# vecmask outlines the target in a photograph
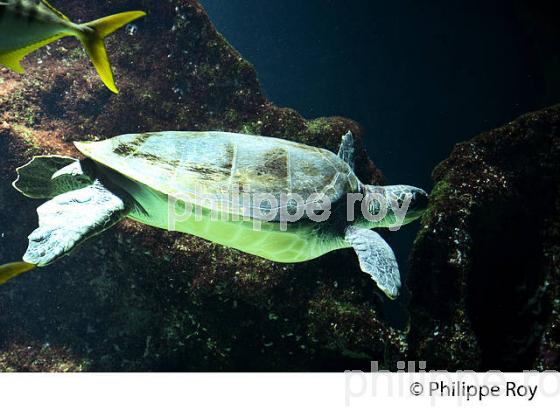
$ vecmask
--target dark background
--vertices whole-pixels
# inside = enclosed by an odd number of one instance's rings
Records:
[[[430,176],[434,167],[449,154],[455,143],[469,139],[478,133],[502,125],[519,115],[560,101],[560,11],[559,2],[511,0],[503,1],[332,0],[201,0],[218,29],[256,68],[261,82],[269,98],[278,105],[295,108],[306,117],[341,115],[357,120],[363,127],[369,154],[391,183],[406,183],[430,189],[432,185]],[[406,260],[417,226],[412,226],[393,236],[393,243],[403,271],[406,272]]]

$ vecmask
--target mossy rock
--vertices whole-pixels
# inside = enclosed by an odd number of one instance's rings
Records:
[[[427,361],[429,368],[455,370],[503,370],[556,369],[560,367],[559,345],[560,257],[559,251],[560,234],[560,105],[526,115],[504,126],[457,145],[448,159],[439,165],[434,172],[435,188],[412,253],[408,285],[411,291],[411,326],[408,338],[410,359]]]

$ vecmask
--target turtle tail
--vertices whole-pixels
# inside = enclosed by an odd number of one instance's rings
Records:
[[[93,180],[82,168],[88,161],[79,161],[73,158],[61,156],[38,156],[33,158],[30,162],[16,169],[17,174],[17,178],[12,184],[15,189],[27,197],[37,199],[50,199],[63,193],[82,188],[91,184]]]

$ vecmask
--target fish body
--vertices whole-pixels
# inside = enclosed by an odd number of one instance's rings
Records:
[[[49,7],[42,1],[37,2],[30,0],[0,0],[0,53],[8,53],[48,39],[57,36],[77,35],[80,26],[71,22],[66,18]]]
[[[25,72],[20,64],[21,60],[30,53],[63,37],[74,36],[82,42],[102,80],[111,91],[118,92],[109,63],[103,39],[119,28],[140,17],[145,16],[144,12],[138,11],[122,13],[83,24],[75,24],[45,0],[0,0],[0,64],[20,73]]]

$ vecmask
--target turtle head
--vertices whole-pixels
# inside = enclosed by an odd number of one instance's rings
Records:
[[[427,208],[428,204],[428,194],[423,189],[406,185],[385,186],[385,195],[387,203],[389,209],[395,211],[399,209],[406,211],[405,223],[411,222],[419,218]]]
[[[382,227],[397,231],[403,225],[407,224],[419,218],[428,206],[428,195],[423,189],[407,185],[377,186],[365,185],[363,195],[366,203],[362,208],[363,212],[366,208],[368,212],[364,217],[375,227]]]

